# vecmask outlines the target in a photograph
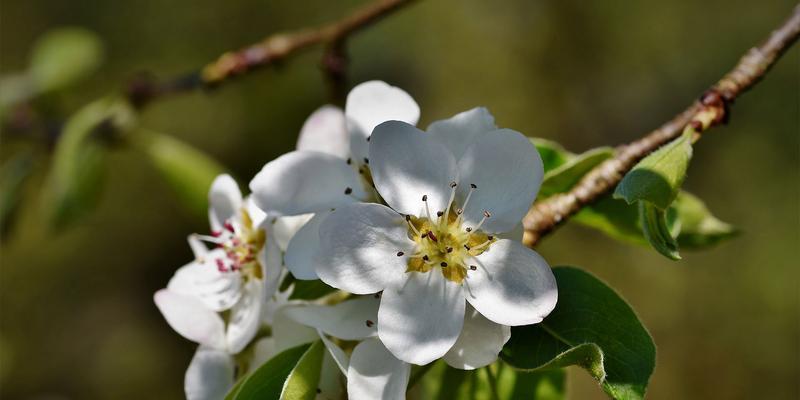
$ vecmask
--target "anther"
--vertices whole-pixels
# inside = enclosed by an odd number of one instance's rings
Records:
[[[454,181],[450,181],[452,182],[449,184],[451,188],[455,188],[457,185],[458,184]]]
[[[491,241],[492,240],[494,239],[494,236],[490,235],[489,236],[488,234],[487,239]]]
[[[470,247],[466,244],[464,244],[464,248],[468,251],[470,250]]]
[[[429,261],[429,256],[427,255],[425,255],[421,258],[425,261]]]
[[[348,187],[344,190],[345,195],[350,195],[352,192],[353,191],[352,188]]]
[[[490,218],[491,217],[491,213],[489,211],[485,210],[484,210],[483,214],[486,218]]]
[[[472,189],[477,189],[477,186],[473,183],[471,183],[470,186]]]
[[[408,222],[412,221],[411,220],[411,216],[409,215],[405,215],[405,220]]]
[[[371,138],[371,135],[367,137],[366,140],[368,142],[370,142]]]
[[[458,215],[461,215],[463,213],[463,209],[462,208],[458,208],[456,211],[457,216]]]
[[[352,164],[352,158],[347,158],[346,162],[348,165]]]
[[[428,236],[432,241],[437,242],[439,241],[432,231],[428,231]]]
[[[465,230],[467,231],[465,232],[471,232],[472,230],[472,228],[471,227],[467,227]]]
[[[365,164],[369,164],[369,159],[365,157],[363,160]]]
[[[446,262],[442,261],[440,264],[441,267],[447,267],[448,264]]]
[[[402,251],[398,251],[396,255],[399,257],[404,255],[404,252]]]
[[[367,327],[371,327],[374,326],[374,322],[370,320],[366,320],[366,325]]]
[[[453,248],[451,247],[447,247],[446,250],[447,253],[451,253],[453,250]]]
[[[423,234],[422,233],[421,238],[425,239],[423,238],[427,238],[428,234],[427,232]]]
[[[423,202],[427,201],[428,197],[427,195],[423,195],[422,198],[422,200]]]
[[[471,268],[469,269],[473,271],[477,270],[477,267],[474,265],[472,265],[468,268]]]
[[[442,211],[438,211],[437,213],[437,217],[442,217],[444,214],[444,212]]]

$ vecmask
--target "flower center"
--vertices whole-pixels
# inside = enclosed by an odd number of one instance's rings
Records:
[[[217,257],[211,260],[220,272],[227,273],[240,272],[244,278],[252,278],[263,279],[262,269],[258,259],[258,254],[264,246],[266,239],[266,234],[264,230],[255,228],[247,210],[243,209],[240,212],[240,218],[230,218],[224,222],[222,231],[213,231],[211,236],[198,235],[199,239],[212,243],[218,248],[224,250],[224,256]]]
[[[445,278],[456,283],[461,284],[467,276],[468,270],[476,270],[478,266],[470,264],[470,260],[488,250],[491,244],[498,240],[493,236],[482,232],[480,228],[484,221],[492,216],[488,211],[484,211],[484,218],[475,227],[463,226],[463,208],[457,208],[454,200],[457,184],[452,181],[450,199],[446,210],[436,212],[435,217],[431,215],[426,194],[422,199],[425,205],[425,215],[418,217],[407,215],[406,220],[409,226],[408,235],[417,244],[414,255],[409,255],[406,272],[427,272],[438,267]],[[469,192],[463,206],[467,206],[472,193],[477,187],[471,183]],[[403,256],[404,252],[398,252],[397,256]]]

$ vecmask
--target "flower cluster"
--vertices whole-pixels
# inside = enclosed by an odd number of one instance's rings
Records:
[[[209,193],[211,233],[188,238],[197,259],[178,270],[166,288],[155,295],[156,303],[173,329],[201,345],[185,377],[188,398],[221,398],[234,382],[289,345],[321,338],[328,350],[318,398],[336,398],[339,379],[345,379],[349,399],[404,399],[411,365],[424,365],[439,359],[458,369],[476,369],[493,363],[510,336],[510,327],[538,323],[554,309],[557,299],[556,281],[545,259],[521,244],[521,220],[536,197],[543,175],[541,158],[529,139],[516,131],[498,128],[488,110],[479,107],[431,124],[425,132],[416,127],[421,110],[407,92],[375,80],[359,85],[349,93],[344,111],[328,105],[314,112],[302,128],[296,150],[267,163],[249,184],[252,195],[245,200],[231,177],[220,176]],[[319,280],[357,298],[341,301],[342,296],[328,296],[312,301],[289,300],[291,280]]]

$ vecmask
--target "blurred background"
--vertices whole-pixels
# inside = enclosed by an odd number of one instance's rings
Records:
[[[152,296],[191,255],[185,239],[190,232],[207,232],[207,220],[187,211],[144,155],[121,140],[113,145],[104,164],[97,206],[70,225],[54,231],[45,216],[49,197],[41,195],[51,161],[53,128],[86,103],[119,90],[138,72],[146,71],[163,78],[190,71],[228,51],[256,41],[271,33],[314,25],[339,18],[366,1],[207,1],[0,0],[0,75],[10,76],[27,69],[32,46],[43,33],[61,26],[80,26],[98,34],[105,48],[103,65],[79,84],[35,103],[45,122],[29,130],[2,130],[0,160],[4,165],[24,154],[31,170],[0,246],[0,396],[4,399],[97,399],[182,398],[183,375],[195,347],[168,328],[152,301]],[[557,141],[574,152],[633,140],[676,114],[733,66],[746,49],[764,39],[792,10],[793,1],[687,0],[664,2],[551,0],[495,2],[446,0],[418,2],[354,37],[348,44],[350,85],[377,78],[406,89],[422,106],[421,126],[478,105],[488,106],[500,126]],[[800,253],[800,53],[795,46],[756,89],[737,99],[729,125],[712,130],[697,144],[685,188],[702,197],[715,215],[741,229],[742,235],[705,252],[683,253],[684,260],[673,264],[649,248],[618,243],[593,230],[567,224],[538,247],[552,265],[569,264],[584,267],[615,287],[633,305],[658,344],[658,363],[648,393],[652,399],[800,399],[800,339],[797,259]],[[328,99],[319,67],[320,49],[314,49],[275,68],[259,71],[210,92],[199,91],[151,104],[140,117],[142,126],[181,140],[211,155],[245,185],[264,163],[291,149],[304,119]],[[605,396],[585,372],[575,369],[568,375],[571,399],[601,399]]]

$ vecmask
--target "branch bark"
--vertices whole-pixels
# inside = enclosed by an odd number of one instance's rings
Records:
[[[690,106],[657,129],[638,140],[617,148],[615,156],[597,166],[583,177],[580,182],[569,191],[549,197],[535,203],[523,221],[525,232],[523,243],[531,248],[559,225],[586,206],[591,204],[613,190],[626,174],[640,160],[656,149],[679,136],[687,125],[692,124],[698,134],[714,125],[725,122],[728,115],[728,107],[738,96],[758,82],[786,50],[797,40],[800,33],[800,5],[797,5],[788,19],[777,29],[773,31],[765,42],[759,46],[752,48],[742,57],[733,69],[725,75]]]
[[[344,43],[349,36],[408,4],[414,0],[377,0],[341,19],[315,28],[300,30],[295,32],[274,34],[257,43],[236,51],[227,52],[199,70],[171,80],[159,82],[149,76],[142,75],[131,81],[126,90],[127,97],[137,108],[141,108],[158,98],[203,88],[214,87],[227,81],[232,77],[248,73],[259,68],[275,64],[314,45],[321,44],[328,46],[322,64],[327,76],[340,86],[344,76],[343,67]],[[335,60],[327,60],[331,55],[342,56]]]

